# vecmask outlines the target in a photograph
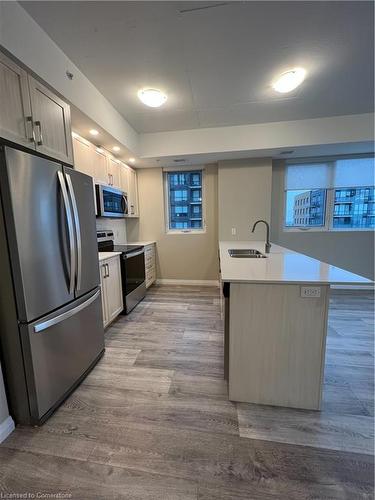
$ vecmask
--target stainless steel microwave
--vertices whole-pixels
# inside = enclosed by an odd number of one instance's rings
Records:
[[[97,209],[97,213],[98,217],[103,217],[118,218],[125,217],[128,213],[128,205],[127,194],[119,189],[100,184],[96,184],[95,189],[96,193]]]

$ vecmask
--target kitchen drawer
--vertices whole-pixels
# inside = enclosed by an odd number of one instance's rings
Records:
[[[147,268],[145,273],[146,279],[147,280],[150,276],[154,276],[156,275],[156,271],[154,267],[150,267],[152,268]]]
[[[145,262],[153,261],[155,260],[155,256],[154,253],[150,253],[146,254],[145,252]]]
[[[155,267],[155,258],[153,257],[150,258],[145,260],[145,265],[146,269],[150,267]]]
[[[153,255],[155,254],[154,245],[154,244],[150,245],[145,246],[145,253],[146,257],[148,255]]]

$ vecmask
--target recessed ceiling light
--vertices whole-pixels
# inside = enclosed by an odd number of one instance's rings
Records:
[[[120,147],[116,146],[115,145],[112,149],[114,150],[112,151],[119,152],[120,151]]]
[[[131,157],[133,158],[129,158],[129,162],[134,163],[135,162],[135,158]]]
[[[89,132],[91,135],[96,136],[100,133],[95,129],[91,129]]]
[[[291,91],[298,87],[304,80],[306,75],[306,70],[302,68],[294,68],[294,69],[286,72],[281,75],[271,86],[278,92],[282,93],[286,93]]]
[[[145,89],[140,89],[137,94],[139,99],[146,105],[152,107],[159,107],[165,103],[167,99],[167,95],[157,89],[147,88]]]

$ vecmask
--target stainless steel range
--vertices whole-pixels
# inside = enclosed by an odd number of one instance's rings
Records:
[[[113,232],[109,230],[97,231],[98,248],[99,252],[122,252],[121,259],[121,271],[124,309],[122,314],[128,314],[144,297],[146,293],[145,274],[145,266],[144,247],[137,245],[115,245]]]

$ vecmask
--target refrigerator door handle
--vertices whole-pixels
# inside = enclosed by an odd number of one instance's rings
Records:
[[[96,293],[87,300],[81,304],[76,307],[61,314],[51,319],[38,324],[34,326],[34,333],[38,333],[47,329],[73,316],[87,307],[97,299],[100,294],[100,290],[97,290]]]
[[[76,270],[76,246],[75,241],[73,223],[73,219],[69,199],[64,177],[62,172],[59,170],[57,174],[63,198],[68,228],[69,241],[70,257],[70,277],[69,292],[71,295],[74,291],[74,287]]]
[[[81,288],[82,270],[82,247],[81,236],[80,221],[79,216],[75,194],[71,177],[68,173],[65,173],[72,204],[76,235],[76,239],[77,247],[76,249],[77,253],[77,278],[76,289],[78,292]]]

